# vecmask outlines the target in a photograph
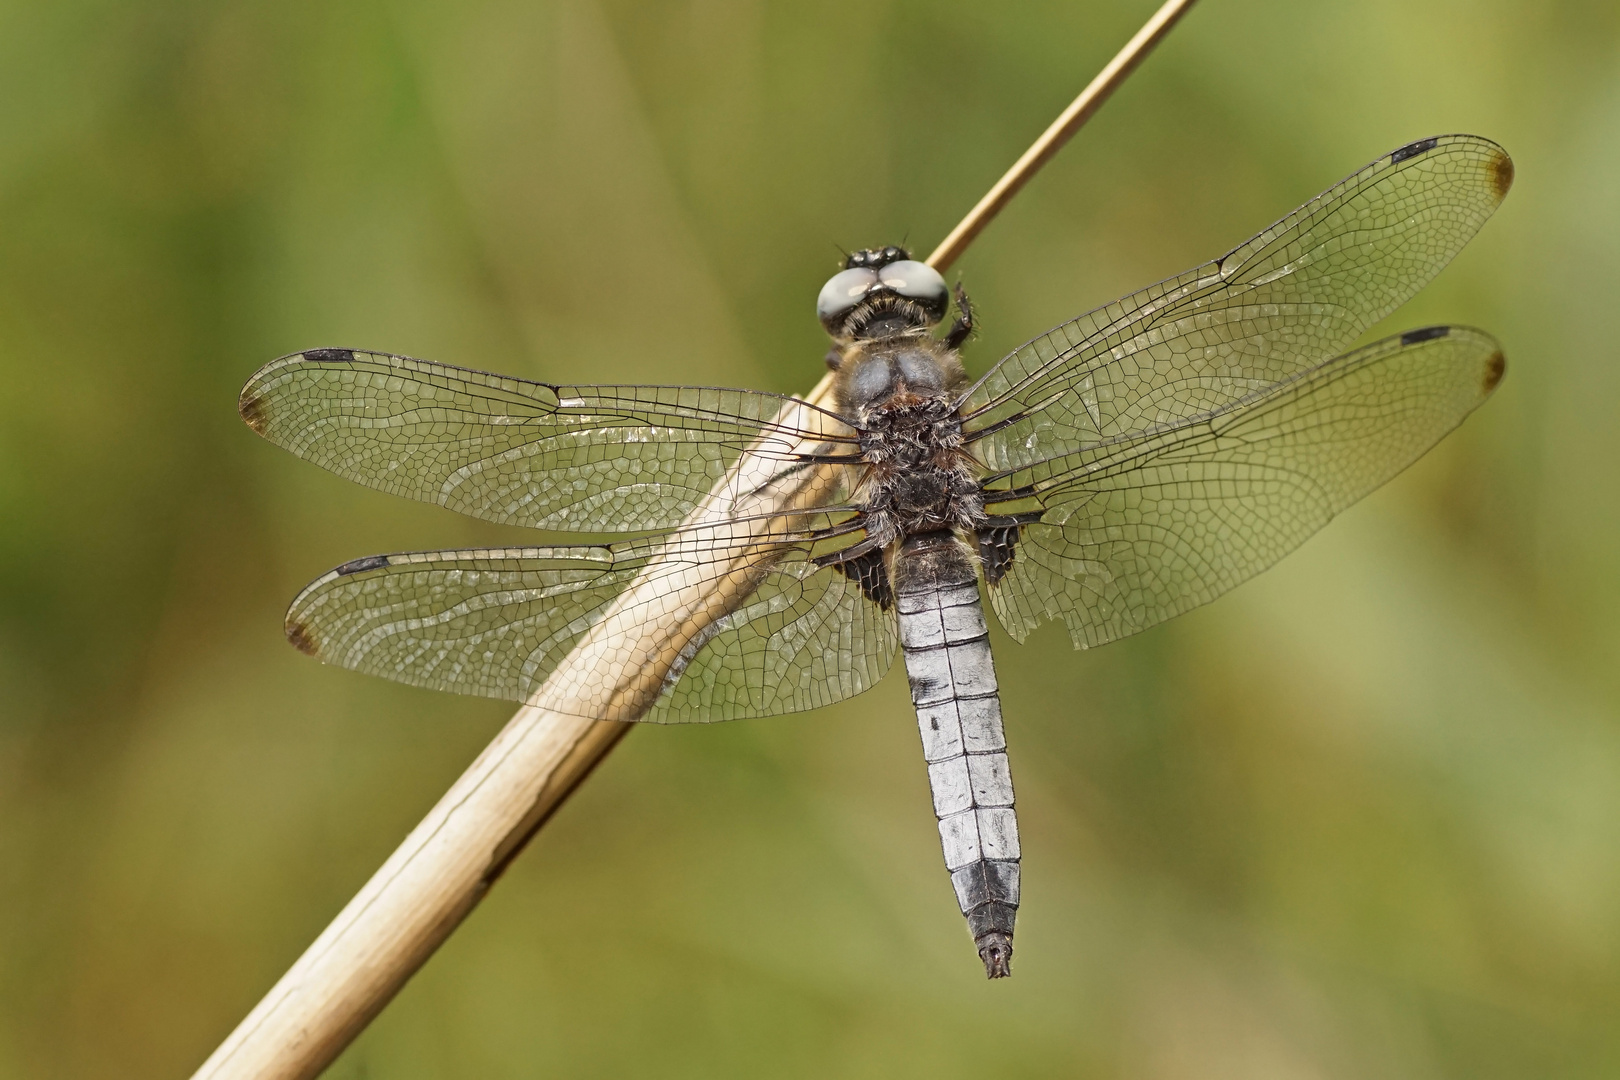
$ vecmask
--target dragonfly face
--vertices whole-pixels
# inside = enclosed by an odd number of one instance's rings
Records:
[[[354,560],[318,578],[295,599],[286,617],[289,640],[320,659],[416,685],[523,701],[598,718],[686,723],[817,708],[864,691],[904,654],[948,871],[988,975],[1009,974],[1020,855],[1008,760],[981,598],[1018,641],[1045,620],[1064,624],[1077,648],[1106,644],[1206,602],[1274,563],[1350,504],[1414,461],[1491,393],[1505,370],[1501,349],[1487,333],[1460,326],[1426,327],[1344,352],[1362,332],[1416,292],[1454,256],[1507,195],[1513,164],[1499,145],[1454,134],[1413,142],[1378,159],[1222,257],[1069,321],[1019,347],[970,384],[957,351],[972,331],[971,308],[958,288],[958,319],[938,337],[951,298],[941,276],[897,247],[856,252],[822,290],[816,309],[835,345],[836,401],[831,409],[759,392],[692,387],[551,385],[350,348],[305,351],[265,365],[242,390],[240,413],[264,437],[357,482],[506,524],[630,537],[612,544],[405,553]],[[649,644],[590,653],[591,635],[644,630]],[[595,665],[563,664],[576,647]]]
[[[903,248],[893,246],[860,251],[846,257],[845,268],[826,283],[817,299],[817,316],[835,341],[846,345],[849,341],[922,333],[943,319],[949,303],[949,292],[942,277],[929,265],[912,260]]]

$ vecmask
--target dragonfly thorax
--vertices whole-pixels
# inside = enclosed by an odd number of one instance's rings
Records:
[[[861,422],[864,416],[892,401],[903,404],[924,399],[948,399],[966,383],[965,372],[957,355],[931,338],[907,335],[854,346],[846,350],[840,362],[837,386],[838,401],[844,414]]]
[[[976,462],[965,450],[960,414],[955,404],[967,377],[954,351],[931,339],[894,340],[852,350],[839,370],[839,401],[860,431],[861,456],[870,470],[863,486],[870,534],[892,539],[944,529],[974,530],[984,515]]]

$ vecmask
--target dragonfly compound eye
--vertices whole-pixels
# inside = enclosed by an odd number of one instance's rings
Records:
[[[948,288],[942,276],[933,268],[925,263],[911,260],[902,260],[882,267],[878,274],[883,286],[900,296],[918,303],[927,311],[932,322],[936,323],[943,319],[948,306]]]
[[[879,273],[865,266],[843,270],[835,275],[823,286],[817,301],[817,315],[824,327],[831,333],[836,333],[844,318],[862,302],[870,291],[879,285]]]

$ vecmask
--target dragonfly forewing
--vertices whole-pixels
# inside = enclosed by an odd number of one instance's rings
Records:
[[[1500,204],[1512,182],[1512,162],[1499,145],[1476,136],[1450,134],[1410,144],[1371,163],[1223,257],[1060,325],[1011,353],[983,378],[966,405],[966,423],[975,453],[990,471],[1014,470],[1119,434],[1205,413],[1314,367],[1344,350],[1366,329],[1415,294],[1457,254]]]
[[[601,534],[645,532],[678,527],[727,477],[729,468],[746,451],[790,468],[849,453],[855,434],[834,415],[778,395],[741,390],[675,386],[557,386],[387,354],[344,349],[321,349],[284,357],[265,366],[242,388],[240,414],[259,434],[307,460],[365,486],[446,507],[485,520],[549,530]],[[813,412],[814,430],[778,419]]]

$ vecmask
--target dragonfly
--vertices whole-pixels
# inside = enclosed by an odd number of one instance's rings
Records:
[[[1434,277],[1481,227],[1512,186],[1513,163],[1501,146],[1475,135],[1443,135],[1401,145],[1219,258],[1063,323],[1017,348],[974,380],[960,358],[975,326],[967,293],[896,245],[850,254],[817,298],[836,390],[828,404],[747,390],[689,386],[554,385],[362,349],[315,348],[267,363],[243,387],[239,413],[264,438],[344,478],[481,519],[579,535],[570,545],[395,553],[351,560],[316,579],[291,602],[285,632],[294,646],[328,663],[426,688],[528,702],[585,716],[669,723],[719,721],[820,708],[870,689],[901,654],[915,710],[946,869],[987,977],[1010,975],[1022,858],[1000,701],[983,604],[1020,643],[1042,622],[1061,622],[1078,649],[1114,642],[1207,602],[1275,563],[1344,509],[1415,461],[1488,397],[1504,375],[1504,351],[1487,332],[1459,325],[1424,326],[1353,349],[1355,340]],[[598,650],[561,693],[547,684],[573,650],[608,623],[666,627],[667,651]]]

